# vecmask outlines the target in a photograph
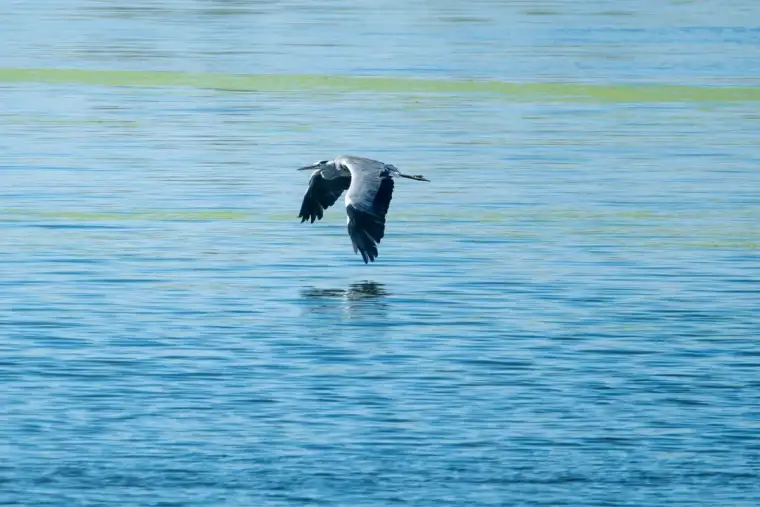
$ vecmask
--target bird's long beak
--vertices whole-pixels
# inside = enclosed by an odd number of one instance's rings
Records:
[[[297,169],[298,171],[311,170],[316,170],[316,169],[318,166],[318,164],[315,164],[311,165],[303,167]]]
[[[418,181],[424,181],[429,182],[430,180],[421,175],[407,175],[402,173],[398,173],[399,175],[400,176],[405,178],[412,179]]]

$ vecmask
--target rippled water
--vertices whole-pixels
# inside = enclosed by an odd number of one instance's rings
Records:
[[[760,362],[757,344],[760,270],[760,31],[749,23],[760,18],[757,2],[613,2],[331,2],[109,1],[49,0],[35,4],[7,3],[0,8],[6,27],[0,33],[0,446],[0,505],[416,505],[620,505],[757,506],[760,502]],[[317,225],[300,224],[296,216],[309,177],[295,168],[344,153],[375,157],[432,182],[398,181],[378,262],[366,267],[351,249],[340,203]]]

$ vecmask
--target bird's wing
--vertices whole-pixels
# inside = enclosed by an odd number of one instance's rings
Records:
[[[384,238],[385,226],[385,217],[388,211],[394,187],[394,182],[390,174],[385,170],[361,173],[357,170],[354,174],[359,173],[360,175],[355,176],[347,195],[348,232],[351,239],[354,252],[360,252],[365,264],[375,259],[378,255],[377,244]]]
[[[325,210],[334,204],[343,192],[349,188],[351,181],[350,173],[331,170],[317,170],[312,175],[310,179],[308,188],[303,199],[299,215],[302,223],[308,219],[312,223],[317,219],[322,219]]]

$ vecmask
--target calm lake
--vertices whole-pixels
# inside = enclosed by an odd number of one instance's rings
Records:
[[[760,3],[753,0],[717,1],[423,1],[187,0],[149,1],[43,0],[0,4],[0,438],[0,505],[49,506],[576,506],[755,506],[760,505]],[[366,266],[351,248],[342,199],[316,224],[301,224],[297,216],[310,175],[294,169],[342,154],[368,155],[432,182],[397,181],[378,261]]]

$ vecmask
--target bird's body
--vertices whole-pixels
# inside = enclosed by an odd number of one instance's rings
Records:
[[[388,211],[394,187],[394,177],[399,176],[420,181],[430,181],[421,176],[412,176],[403,174],[392,165],[366,158],[354,156],[341,156],[331,161],[322,161],[298,170],[313,170],[299,215],[303,222],[309,219],[311,223],[323,218],[324,211],[335,203],[342,193],[346,191],[345,202],[348,219],[348,231],[355,253],[360,253],[365,263],[372,261],[378,256],[377,245],[385,235],[385,217]]]

